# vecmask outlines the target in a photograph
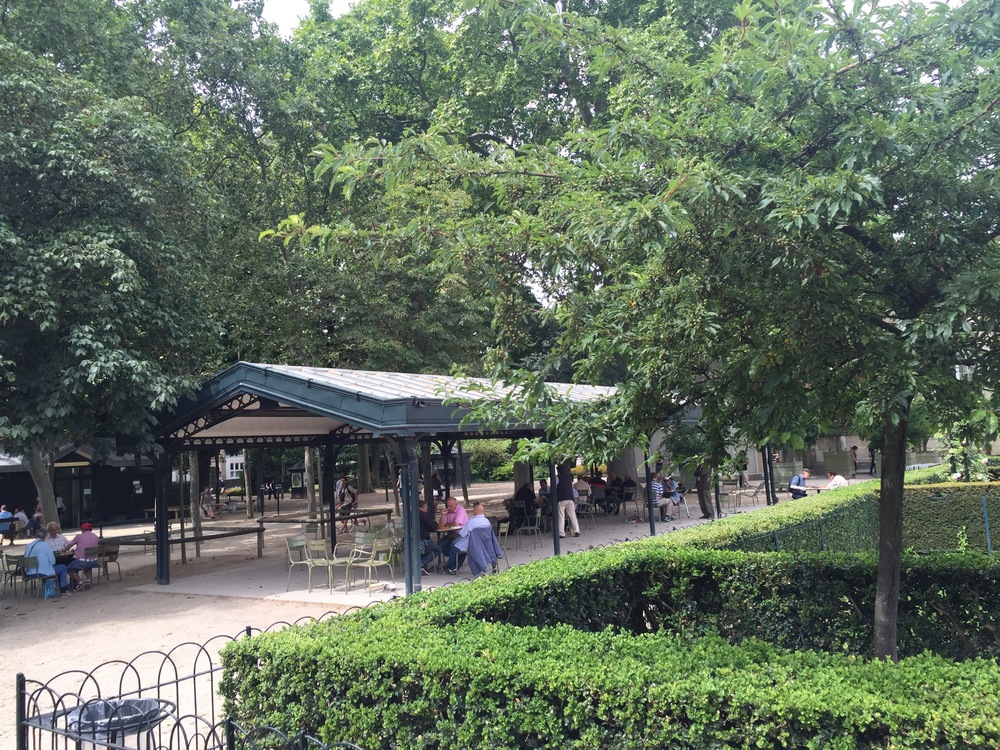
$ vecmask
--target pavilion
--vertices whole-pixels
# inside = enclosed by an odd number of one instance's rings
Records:
[[[207,450],[310,446],[324,449],[320,496],[334,518],[334,467],[338,451],[347,444],[386,443],[403,472],[404,571],[407,594],[420,590],[419,521],[418,513],[419,473],[417,445],[426,440],[440,445],[447,454],[458,440],[467,439],[539,437],[547,433],[545,424],[509,424],[501,428],[466,421],[472,401],[498,401],[511,394],[511,389],[487,380],[432,375],[289,366],[239,362],[209,379],[193,397],[159,418],[154,434],[162,450],[156,462],[156,581],[168,585],[170,558],[167,521],[172,459],[180,452],[201,451],[207,469]],[[552,396],[575,402],[597,401],[614,395],[615,388],[551,383]],[[336,543],[336,524],[331,523],[331,545]]]

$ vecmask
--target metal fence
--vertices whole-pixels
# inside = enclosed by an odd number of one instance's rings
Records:
[[[203,643],[186,642],[167,651],[147,651],[128,661],[108,661],[89,671],[69,670],[41,683],[18,674],[16,680],[16,750],[231,750],[322,750],[326,748],[356,748],[350,743],[325,744],[307,735],[287,735],[271,727],[243,728],[222,716],[222,700],[216,691],[223,672],[218,652],[229,642],[264,632],[325,620],[343,613],[327,612],[319,617],[275,623],[264,629],[247,628],[236,635],[219,635]]]

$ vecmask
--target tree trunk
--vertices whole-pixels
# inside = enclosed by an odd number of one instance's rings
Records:
[[[315,474],[313,450],[310,446],[304,449],[304,480],[306,495],[308,502],[309,515],[311,518],[316,516],[317,512],[317,507],[315,491],[315,482],[314,478]]]
[[[370,456],[371,452],[367,444],[357,444],[358,468],[357,487],[358,493],[370,493],[374,491],[370,461]]]
[[[874,654],[877,659],[898,661],[897,638],[897,624],[902,545],[902,505],[906,452],[906,439],[909,402],[907,402],[906,411],[895,425],[887,418],[883,426],[882,473],[880,489],[879,514],[879,549],[874,631]]]
[[[39,450],[32,450],[25,454],[24,459],[41,501],[41,508],[43,519],[43,524],[53,521],[60,521],[56,508],[52,472],[52,463],[50,455]]]
[[[201,489],[202,481],[200,470],[199,454],[195,451],[187,453],[190,469],[189,494],[189,504],[192,532],[195,537],[200,537],[202,529],[201,522]],[[200,559],[200,541],[195,541],[195,557]],[[208,486],[207,477],[203,485]]]

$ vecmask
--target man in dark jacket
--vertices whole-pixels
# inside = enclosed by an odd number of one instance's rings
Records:
[[[440,559],[443,553],[442,548],[438,542],[431,540],[431,533],[439,528],[433,511],[429,510],[426,499],[421,498],[418,503],[420,530],[420,545],[422,573],[426,576],[430,574],[429,566]]]

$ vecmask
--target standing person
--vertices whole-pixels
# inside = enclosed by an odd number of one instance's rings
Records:
[[[443,479],[439,470],[435,470],[432,474],[432,496],[436,499],[442,496],[444,489],[444,484]]]
[[[61,495],[62,494],[56,493],[55,498],[55,504],[60,525],[64,521],[65,504]]]
[[[811,476],[809,469],[803,469],[800,473],[796,474],[791,480],[789,484],[789,490],[792,500],[799,499],[806,497],[806,482]]]
[[[560,464],[558,471],[558,479],[556,488],[557,508],[557,527],[560,538],[565,538],[565,522],[567,514],[575,537],[580,537],[579,525],[576,513],[576,499],[579,495],[573,485],[573,478],[567,464]]]
[[[701,519],[705,519],[710,520],[714,518],[709,486],[708,486],[710,473],[705,471],[703,466],[698,466],[694,473],[699,504],[702,514]]]
[[[856,476],[858,472],[859,467],[858,446],[851,446],[851,450],[853,465],[853,472],[852,476]]]
[[[876,457],[877,449],[870,445],[868,449],[870,461],[870,466],[869,475],[876,476]]]

